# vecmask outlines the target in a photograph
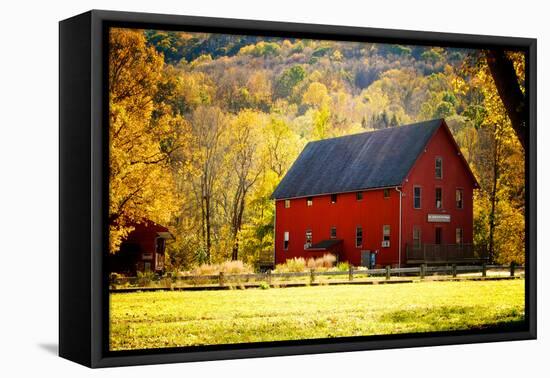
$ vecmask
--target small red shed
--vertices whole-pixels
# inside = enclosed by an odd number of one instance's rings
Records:
[[[110,256],[110,271],[130,275],[134,275],[139,271],[151,271],[161,273],[165,270],[165,255],[166,241],[175,238],[167,228],[149,220],[145,220],[133,225],[134,229],[121,244],[119,252]]]
[[[308,143],[272,195],[276,202],[275,235],[275,263],[283,263],[288,259],[296,257],[314,257],[329,253],[335,254],[340,261],[347,261],[354,265],[369,266],[373,258],[379,266],[399,266],[426,263],[448,263],[474,261],[483,258],[473,248],[473,190],[479,186],[444,120],[438,119],[415,124],[317,141]]]

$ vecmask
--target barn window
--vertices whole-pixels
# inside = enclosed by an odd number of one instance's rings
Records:
[[[334,204],[337,202],[337,194],[331,194],[331,203]]]
[[[420,250],[421,248],[421,228],[418,226],[414,226],[413,229],[413,249],[416,250]]]
[[[460,246],[463,244],[463,228],[456,228],[456,244]]]
[[[463,209],[463,189],[456,189],[456,205],[457,209]]]
[[[383,240],[385,241],[389,241],[390,239],[390,225],[383,225]]]
[[[283,244],[284,250],[288,250],[289,244],[289,233],[290,232],[286,231],[284,233],[284,242]]]
[[[330,237],[331,239],[335,239],[337,235],[336,227],[334,226],[332,226],[330,230]]]
[[[443,168],[442,166],[443,162],[441,157],[436,157],[435,162],[435,178],[438,179],[442,179],[442,172]]]
[[[306,230],[305,235],[305,248],[307,248],[311,247],[312,243],[312,231],[310,230]]]
[[[361,201],[363,198],[363,192],[356,192],[356,199],[357,201]]]
[[[437,209],[441,209],[442,207],[442,188],[436,188],[435,191],[435,206]]]
[[[385,189],[384,188],[383,193],[384,198],[389,198],[390,196],[390,191],[389,189]]]
[[[290,200],[286,199],[288,200],[285,200],[284,205],[285,203],[285,208],[290,208]]]
[[[307,197],[307,206],[310,207],[312,206],[313,202],[313,197]]]
[[[413,201],[414,209],[420,209],[421,207],[421,187],[417,186],[414,187],[414,192]]]
[[[157,238],[156,239],[156,243],[155,247],[156,249],[156,253],[157,253],[161,254],[165,252],[165,239],[160,237],[159,237]]]
[[[145,272],[149,272],[151,269],[151,263],[149,262],[145,262],[144,265],[144,270]]]
[[[357,226],[356,229],[356,247],[358,248],[362,247],[363,241],[363,231],[361,226]]]

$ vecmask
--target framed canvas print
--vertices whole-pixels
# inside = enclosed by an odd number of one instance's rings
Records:
[[[60,356],[91,367],[145,364],[529,339],[536,338],[536,149],[536,40],[532,39],[101,11],[92,11],[60,22]]]

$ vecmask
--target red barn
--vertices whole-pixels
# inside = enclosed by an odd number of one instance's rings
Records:
[[[151,271],[159,273],[163,272],[165,268],[165,253],[166,241],[174,238],[167,228],[149,220],[144,220],[143,222],[134,224],[134,230],[128,234],[126,238],[122,243],[118,252],[110,256],[110,271],[120,273],[131,275],[135,275],[138,271]]]
[[[399,266],[424,263],[446,263],[474,261],[480,257],[473,251],[473,191],[478,184],[444,120],[438,119],[415,124],[312,142],[308,143],[273,194],[276,204],[275,233],[275,262],[280,264],[293,257],[317,257],[330,252],[341,261],[347,261],[354,265],[369,266],[374,259],[377,266]]]

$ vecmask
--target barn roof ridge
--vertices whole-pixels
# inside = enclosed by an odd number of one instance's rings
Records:
[[[280,199],[319,195],[326,193],[338,193],[401,185],[407,175],[436,130],[445,123],[444,119],[440,118],[411,124],[314,141],[308,143],[272,194],[272,198]]]

